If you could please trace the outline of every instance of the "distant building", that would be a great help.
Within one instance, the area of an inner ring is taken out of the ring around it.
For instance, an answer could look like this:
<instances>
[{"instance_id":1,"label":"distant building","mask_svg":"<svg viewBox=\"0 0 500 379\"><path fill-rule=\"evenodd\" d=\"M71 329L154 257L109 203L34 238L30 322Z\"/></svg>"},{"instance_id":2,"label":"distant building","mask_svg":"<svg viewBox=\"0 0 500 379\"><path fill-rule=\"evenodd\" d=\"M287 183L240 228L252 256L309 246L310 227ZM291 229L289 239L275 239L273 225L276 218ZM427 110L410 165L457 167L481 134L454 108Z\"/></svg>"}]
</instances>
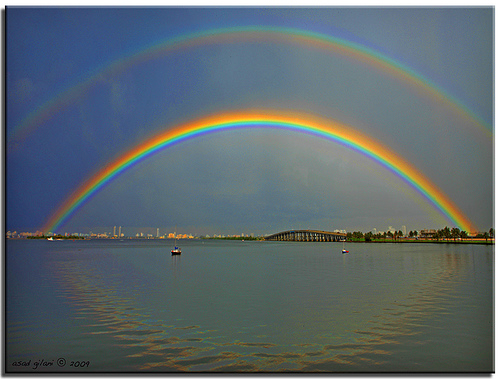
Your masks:
<instances>
[{"instance_id":1,"label":"distant building","mask_svg":"<svg viewBox=\"0 0 500 379\"><path fill-rule=\"evenodd\" d=\"M421 230L419 236L421 238L435 238L437 231L434 229L423 229L425 230Z\"/></svg>"}]
</instances>

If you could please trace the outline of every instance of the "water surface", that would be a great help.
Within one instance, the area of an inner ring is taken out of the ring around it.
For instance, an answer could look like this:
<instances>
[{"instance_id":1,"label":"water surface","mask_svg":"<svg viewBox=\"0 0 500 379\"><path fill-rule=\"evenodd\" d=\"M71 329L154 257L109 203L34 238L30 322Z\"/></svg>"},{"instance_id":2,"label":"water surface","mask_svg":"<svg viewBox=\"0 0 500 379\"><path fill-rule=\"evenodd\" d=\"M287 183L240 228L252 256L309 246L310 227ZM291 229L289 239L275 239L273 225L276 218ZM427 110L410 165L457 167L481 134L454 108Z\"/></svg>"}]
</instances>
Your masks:
<instances>
[{"instance_id":1,"label":"water surface","mask_svg":"<svg viewBox=\"0 0 500 379\"><path fill-rule=\"evenodd\" d=\"M75 241L7 240L6 251L6 371L95 372L203 372L220 371L241 372L491 372L493 368L493 247L480 245L402 244L349 244L350 254L341 254L341 243L310 243L196 240L182 241L182 256L170 256L171 240L107 240ZM70 366L76 362L85 367Z\"/></svg>"}]
</instances>

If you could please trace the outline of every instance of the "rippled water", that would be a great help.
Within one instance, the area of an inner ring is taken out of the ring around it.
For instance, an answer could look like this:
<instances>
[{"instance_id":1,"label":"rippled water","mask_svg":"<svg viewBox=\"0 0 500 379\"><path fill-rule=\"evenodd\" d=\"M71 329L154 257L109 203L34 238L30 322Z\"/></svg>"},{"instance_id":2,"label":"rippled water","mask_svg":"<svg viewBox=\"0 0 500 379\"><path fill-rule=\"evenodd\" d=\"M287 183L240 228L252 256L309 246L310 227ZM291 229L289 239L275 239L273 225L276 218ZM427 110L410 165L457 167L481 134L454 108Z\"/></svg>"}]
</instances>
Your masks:
<instances>
[{"instance_id":1,"label":"rippled water","mask_svg":"<svg viewBox=\"0 0 500 379\"><path fill-rule=\"evenodd\" d=\"M170 256L171 242L158 240L82 241L8 240L6 250L6 371L55 372L169 372L182 371L279 372L284 371L319 372L491 372L493 368L493 270L494 250L493 246L421 244L349 244L350 253L342 255L340 243L307 243L194 240L182 241L183 255Z\"/></svg>"}]
</instances>

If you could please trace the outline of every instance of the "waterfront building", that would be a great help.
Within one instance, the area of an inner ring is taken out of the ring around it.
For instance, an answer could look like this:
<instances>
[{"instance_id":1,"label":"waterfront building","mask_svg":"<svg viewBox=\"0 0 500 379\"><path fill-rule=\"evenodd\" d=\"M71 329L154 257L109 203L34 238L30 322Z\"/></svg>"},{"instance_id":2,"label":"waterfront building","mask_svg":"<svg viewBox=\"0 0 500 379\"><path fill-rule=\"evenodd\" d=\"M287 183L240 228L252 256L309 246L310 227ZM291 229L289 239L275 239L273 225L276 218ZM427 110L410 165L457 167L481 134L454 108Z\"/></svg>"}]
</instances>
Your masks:
<instances>
[{"instance_id":1,"label":"waterfront building","mask_svg":"<svg viewBox=\"0 0 500 379\"><path fill-rule=\"evenodd\" d=\"M425 230L421 230L420 233L419 237L424 238L434 238L436 235L437 231L434 229L423 229Z\"/></svg>"}]
</instances>

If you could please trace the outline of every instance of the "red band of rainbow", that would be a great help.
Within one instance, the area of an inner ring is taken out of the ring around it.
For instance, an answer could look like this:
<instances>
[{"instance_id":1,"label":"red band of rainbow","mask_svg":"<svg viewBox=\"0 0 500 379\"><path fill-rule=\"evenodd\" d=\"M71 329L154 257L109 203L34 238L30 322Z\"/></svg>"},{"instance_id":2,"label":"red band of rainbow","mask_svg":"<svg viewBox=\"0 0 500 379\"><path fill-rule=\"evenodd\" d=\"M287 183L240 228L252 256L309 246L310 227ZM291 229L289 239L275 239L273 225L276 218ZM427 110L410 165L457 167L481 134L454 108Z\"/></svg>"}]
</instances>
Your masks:
<instances>
[{"instance_id":1,"label":"red band of rainbow","mask_svg":"<svg viewBox=\"0 0 500 379\"><path fill-rule=\"evenodd\" d=\"M405 182L425 199L440 213L461 229L469 232L477 230L471 222L452 201L427 178L409 163L388 148L377 141L347 126L337 122L301 114L285 115L263 111L255 112L249 112L227 113L206 117L171 128L146 140L113 160L78 187L61 205L53 214L42 229L45 233L54 232L74 214L89 198L123 172L139 162L152 156L157 152L175 144L210 133L240 128L265 128L282 129L308 134L332 141L342 145L371 159L381 165Z\"/></svg>"}]
</instances>

